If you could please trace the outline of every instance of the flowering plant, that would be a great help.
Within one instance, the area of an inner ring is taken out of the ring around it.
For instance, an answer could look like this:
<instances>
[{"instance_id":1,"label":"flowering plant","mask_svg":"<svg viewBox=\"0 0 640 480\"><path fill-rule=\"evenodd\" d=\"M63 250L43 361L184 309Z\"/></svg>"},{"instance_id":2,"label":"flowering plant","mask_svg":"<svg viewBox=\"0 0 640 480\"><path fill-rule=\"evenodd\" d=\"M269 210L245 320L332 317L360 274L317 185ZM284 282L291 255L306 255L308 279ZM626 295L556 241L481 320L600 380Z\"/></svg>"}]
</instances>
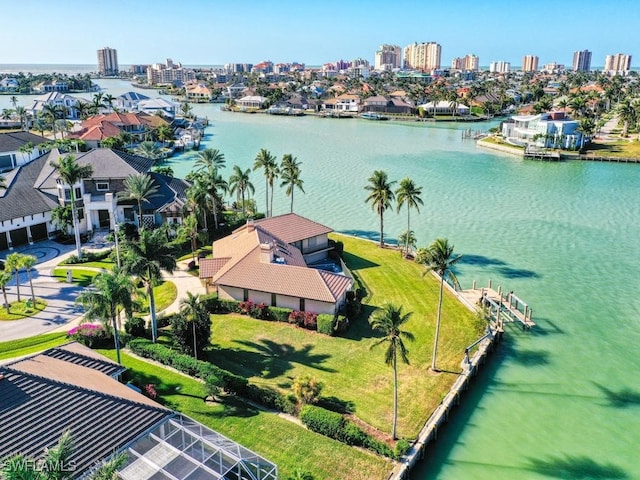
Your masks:
<instances>
[{"instance_id":1,"label":"flowering plant","mask_svg":"<svg viewBox=\"0 0 640 480\"><path fill-rule=\"evenodd\" d=\"M111 337L110 333L100 324L84 323L72 328L67 332L67 336L89 347L99 347L106 343Z\"/></svg>"}]
</instances>

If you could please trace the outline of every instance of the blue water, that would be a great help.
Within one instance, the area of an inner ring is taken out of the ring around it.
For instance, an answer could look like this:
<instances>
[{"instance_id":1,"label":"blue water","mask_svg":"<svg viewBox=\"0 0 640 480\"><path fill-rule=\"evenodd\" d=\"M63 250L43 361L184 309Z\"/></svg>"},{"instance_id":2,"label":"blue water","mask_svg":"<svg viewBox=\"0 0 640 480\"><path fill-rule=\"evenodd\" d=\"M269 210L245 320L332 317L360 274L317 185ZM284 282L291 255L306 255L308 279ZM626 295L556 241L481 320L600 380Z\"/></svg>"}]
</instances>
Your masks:
<instances>
[{"instance_id":1,"label":"blue water","mask_svg":"<svg viewBox=\"0 0 640 480\"><path fill-rule=\"evenodd\" d=\"M640 389L638 385L640 329L639 267L640 263L640 165L571 162L555 163L531 162L478 149L472 141L461 139L461 131L469 125L424 125L299 117L294 118L219 112L218 105L198 105L194 109L211 120L204 144L221 150L227 158L227 174L233 164L249 169L259 149L266 148L279 157L289 152L301 160L305 194L295 192L294 211L344 232L376 239L378 228L377 214L364 202L366 178L376 169L384 169L394 181L409 176L422 187L424 204L419 215L412 212L412 225L421 246L440 236L447 237L464 256L458 274L464 287L490 279L524 298L532 307L537 326L529 332L508 328L504 341L412 478L454 479L640 478L637 446L640 440ZM406 228L406 214L387 213L384 231L392 241ZM264 178L257 171L252 178L258 208L264 209ZM98 81L113 96L131 89L128 83L118 80ZM177 174L189 172L194 153L170 161ZM289 199L277 188L274 201L275 214L289 212ZM0 95L0 108L9 100Z\"/></svg>"}]
</instances>

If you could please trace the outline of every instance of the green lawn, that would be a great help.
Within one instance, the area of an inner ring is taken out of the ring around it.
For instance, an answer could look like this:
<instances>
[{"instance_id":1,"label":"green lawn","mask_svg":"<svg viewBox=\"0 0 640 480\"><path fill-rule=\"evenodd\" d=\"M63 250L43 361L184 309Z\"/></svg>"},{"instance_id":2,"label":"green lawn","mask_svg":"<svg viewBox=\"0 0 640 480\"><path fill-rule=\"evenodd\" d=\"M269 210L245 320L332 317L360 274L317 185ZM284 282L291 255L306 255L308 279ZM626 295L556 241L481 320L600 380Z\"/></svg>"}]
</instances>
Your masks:
<instances>
[{"instance_id":1,"label":"green lawn","mask_svg":"<svg viewBox=\"0 0 640 480\"><path fill-rule=\"evenodd\" d=\"M10 304L9 312L3 307L4 303L4 298L0 303L0 321L8 321L19 320L23 318L29 317L45 309L48 303L42 299L36 297L36 305L31 305L31 296L25 296L25 299L19 302L15 302Z\"/></svg>"},{"instance_id":2,"label":"green lawn","mask_svg":"<svg viewBox=\"0 0 640 480\"><path fill-rule=\"evenodd\" d=\"M69 342L65 332L59 332L40 335L23 339L0 342L0 359L7 359L27 355L51 348Z\"/></svg>"},{"instance_id":3,"label":"green lawn","mask_svg":"<svg viewBox=\"0 0 640 480\"><path fill-rule=\"evenodd\" d=\"M112 262L107 259L107 260L87 262L86 263L78 264L76 265L80 265L84 267L90 267L97 268L109 271L111 271L115 268L116 264Z\"/></svg>"},{"instance_id":4,"label":"green lawn","mask_svg":"<svg viewBox=\"0 0 640 480\"><path fill-rule=\"evenodd\" d=\"M210 355L211 361L231 371L251 378L252 382L269 385L288 392L295 377L310 374L324 383L323 396L332 397L351 407L359 418L385 432L391 431L393 390L392 369L384 363L384 345L372 350L371 346L378 337L364 317L351 326L346 338L326 336L280 323L266 322L235 315L212 316L212 341L214 348ZM344 242L346 263L359 275L370 290L365 307L367 313L372 312L376 306L388 301L403 305L406 311L414 312L405 328L416 336L415 342L407 344L411 366L399 365L399 415L398 432L400 437L415 438L427 419L457 378L454 373L433 374L429 372L436 318L439 283L432 275L423 276L424 267L403 259L396 250L380 249L375 243L343 236L333 235ZM482 335L485 325L448 293L444 297L439 347L438 366L443 371L459 372L465 347Z\"/></svg>"},{"instance_id":5,"label":"green lawn","mask_svg":"<svg viewBox=\"0 0 640 480\"><path fill-rule=\"evenodd\" d=\"M205 404L203 400L205 392L202 384L170 370L147 363L123 352L122 363L128 368L127 375L138 387L153 382L159 395L160 402L206 425L277 464L280 478L286 478L300 467L313 475L316 480L342 478L353 480L386 479L392 467L391 462L309 431L275 414L262 411L232 396L225 397L222 403ZM112 350L99 350L114 360L116 353Z\"/></svg>"},{"instance_id":6,"label":"green lawn","mask_svg":"<svg viewBox=\"0 0 640 480\"><path fill-rule=\"evenodd\" d=\"M625 140L620 140L615 142L599 143L592 143L586 146L585 153L592 154L598 156L628 158L640 158L640 142L636 140L631 141Z\"/></svg>"},{"instance_id":7,"label":"green lawn","mask_svg":"<svg viewBox=\"0 0 640 480\"><path fill-rule=\"evenodd\" d=\"M177 287L173 282L166 280L168 281L164 281L153 289L156 308L156 312L159 312L165 309L175 301L177 297ZM149 310L148 299L146 293L146 288L143 288L139 290L140 292L140 296L143 300L142 307L138 313L145 314L149 314Z\"/></svg>"},{"instance_id":8,"label":"green lawn","mask_svg":"<svg viewBox=\"0 0 640 480\"><path fill-rule=\"evenodd\" d=\"M72 279L73 283L77 283L81 286L87 286L91 284L95 276L99 274L100 272L96 270L89 270L81 268L76 268L58 267L53 270L52 274L55 279L60 282L67 282L67 270L71 270L72 274Z\"/></svg>"}]
</instances>

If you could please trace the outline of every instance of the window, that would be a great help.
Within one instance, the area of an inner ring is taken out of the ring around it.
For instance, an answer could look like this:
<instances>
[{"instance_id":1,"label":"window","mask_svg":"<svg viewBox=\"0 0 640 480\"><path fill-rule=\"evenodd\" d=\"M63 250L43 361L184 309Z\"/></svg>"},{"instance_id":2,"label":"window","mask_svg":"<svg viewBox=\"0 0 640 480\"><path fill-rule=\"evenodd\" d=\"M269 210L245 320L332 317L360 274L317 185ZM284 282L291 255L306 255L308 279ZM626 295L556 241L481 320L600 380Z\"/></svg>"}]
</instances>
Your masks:
<instances>
[{"instance_id":1,"label":"window","mask_svg":"<svg viewBox=\"0 0 640 480\"><path fill-rule=\"evenodd\" d=\"M80 187L76 187L75 190L75 199L77 200L82 198L81 188Z\"/></svg>"},{"instance_id":2,"label":"window","mask_svg":"<svg viewBox=\"0 0 640 480\"><path fill-rule=\"evenodd\" d=\"M249 300L249 293L248 289L243 289L243 299L245 302Z\"/></svg>"},{"instance_id":3,"label":"window","mask_svg":"<svg viewBox=\"0 0 640 480\"><path fill-rule=\"evenodd\" d=\"M271 305L272 307L276 307L277 305L277 297L275 293L272 293L271 296Z\"/></svg>"},{"instance_id":4,"label":"window","mask_svg":"<svg viewBox=\"0 0 640 480\"><path fill-rule=\"evenodd\" d=\"M64 189L64 199L68 201L71 201L71 193L70 189Z\"/></svg>"},{"instance_id":5,"label":"window","mask_svg":"<svg viewBox=\"0 0 640 480\"><path fill-rule=\"evenodd\" d=\"M305 300L304 298L300 298L299 307L300 307L299 310L301 311L305 311Z\"/></svg>"},{"instance_id":6,"label":"window","mask_svg":"<svg viewBox=\"0 0 640 480\"><path fill-rule=\"evenodd\" d=\"M109 189L109 183L107 182L98 182L97 181L96 186L97 191L108 191Z\"/></svg>"},{"instance_id":7,"label":"window","mask_svg":"<svg viewBox=\"0 0 640 480\"><path fill-rule=\"evenodd\" d=\"M134 220L134 212L133 208L127 208L126 206L123 210L124 217L125 221L128 221L133 222Z\"/></svg>"},{"instance_id":8,"label":"window","mask_svg":"<svg viewBox=\"0 0 640 480\"><path fill-rule=\"evenodd\" d=\"M83 208L77 208L77 212L78 220L83 220L84 218L84 213Z\"/></svg>"}]
</instances>

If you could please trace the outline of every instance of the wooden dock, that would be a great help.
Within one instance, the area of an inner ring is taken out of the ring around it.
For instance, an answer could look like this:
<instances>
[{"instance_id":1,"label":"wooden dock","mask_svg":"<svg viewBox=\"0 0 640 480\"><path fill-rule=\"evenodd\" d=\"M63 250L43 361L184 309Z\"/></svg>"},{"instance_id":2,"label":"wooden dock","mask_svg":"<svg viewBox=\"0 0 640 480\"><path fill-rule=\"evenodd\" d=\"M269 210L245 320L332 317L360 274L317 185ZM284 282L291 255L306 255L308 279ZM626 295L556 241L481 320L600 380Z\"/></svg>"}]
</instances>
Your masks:
<instances>
[{"instance_id":1,"label":"wooden dock","mask_svg":"<svg viewBox=\"0 0 640 480\"><path fill-rule=\"evenodd\" d=\"M537 160L548 161L560 161L561 157L560 152L556 151L551 151L546 149L536 148L530 146L526 146L524 154L524 158Z\"/></svg>"},{"instance_id":2,"label":"wooden dock","mask_svg":"<svg viewBox=\"0 0 640 480\"><path fill-rule=\"evenodd\" d=\"M498 292L493 289L490 281L487 287L477 288L475 281L472 289L462 290L458 292L464 299L466 303L480 307L484 307L491 321L495 323L499 331L502 331L504 323L521 323L523 330L527 330L536 325L532 318L532 308L517 296L512 291L504 294L499 286Z\"/></svg>"}]
</instances>

